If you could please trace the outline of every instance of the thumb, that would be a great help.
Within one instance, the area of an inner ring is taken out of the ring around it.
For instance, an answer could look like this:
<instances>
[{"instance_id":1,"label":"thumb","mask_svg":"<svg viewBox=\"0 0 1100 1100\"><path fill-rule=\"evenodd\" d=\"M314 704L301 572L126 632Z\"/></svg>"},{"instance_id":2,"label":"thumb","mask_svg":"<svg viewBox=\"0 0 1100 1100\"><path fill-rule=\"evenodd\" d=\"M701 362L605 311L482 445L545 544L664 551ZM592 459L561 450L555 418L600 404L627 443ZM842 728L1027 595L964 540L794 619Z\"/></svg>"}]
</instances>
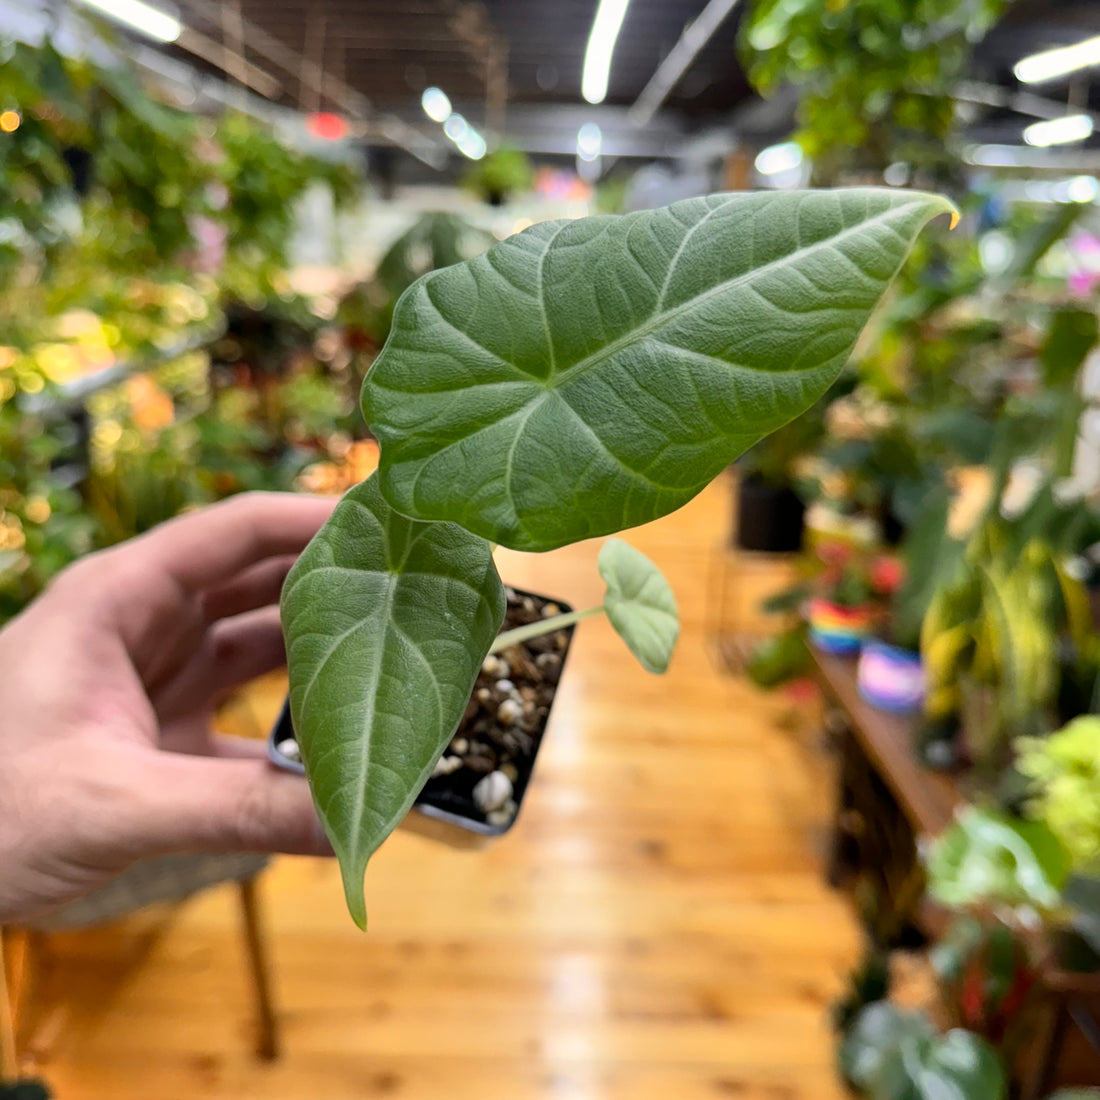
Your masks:
<instances>
[{"instance_id":1,"label":"thumb","mask_svg":"<svg viewBox=\"0 0 1100 1100\"><path fill-rule=\"evenodd\" d=\"M303 778L273 769L266 760L190 756L160 752L157 756L140 812L139 836L154 851L264 852L309 855L332 855L332 848L320 824L307 784Z\"/></svg>"}]
</instances>

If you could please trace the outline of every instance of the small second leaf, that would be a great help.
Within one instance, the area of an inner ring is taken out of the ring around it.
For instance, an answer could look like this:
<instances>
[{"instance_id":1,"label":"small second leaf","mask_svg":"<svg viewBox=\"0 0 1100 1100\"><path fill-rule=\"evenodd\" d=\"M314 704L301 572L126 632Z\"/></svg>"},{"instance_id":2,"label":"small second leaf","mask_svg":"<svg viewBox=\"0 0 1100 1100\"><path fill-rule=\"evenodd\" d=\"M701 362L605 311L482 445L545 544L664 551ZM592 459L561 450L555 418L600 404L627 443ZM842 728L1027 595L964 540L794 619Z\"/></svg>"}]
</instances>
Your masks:
<instances>
[{"instance_id":1,"label":"small second leaf","mask_svg":"<svg viewBox=\"0 0 1100 1100\"><path fill-rule=\"evenodd\" d=\"M672 589L656 565L642 553L619 539L609 539L602 548L598 561L599 572L607 586L604 608L613 626L645 669L654 673L665 673L680 630L677 605Z\"/></svg>"}]
</instances>

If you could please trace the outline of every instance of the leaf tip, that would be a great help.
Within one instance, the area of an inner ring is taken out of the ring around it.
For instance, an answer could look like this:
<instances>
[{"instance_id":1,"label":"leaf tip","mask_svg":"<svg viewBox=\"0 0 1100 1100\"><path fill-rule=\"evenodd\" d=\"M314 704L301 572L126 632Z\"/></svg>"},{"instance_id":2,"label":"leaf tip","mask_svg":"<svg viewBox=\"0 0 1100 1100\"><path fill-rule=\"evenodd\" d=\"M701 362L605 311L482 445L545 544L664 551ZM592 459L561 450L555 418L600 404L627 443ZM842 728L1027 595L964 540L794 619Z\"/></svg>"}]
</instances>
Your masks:
<instances>
[{"instance_id":1,"label":"leaf tip","mask_svg":"<svg viewBox=\"0 0 1100 1100\"><path fill-rule=\"evenodd\" d=\"M364 885L365 864L358 861L347 861L341 857L340 865L347 908L355 924L363 931L367 931L367 916Z\"/></svg>"}]
</instances>

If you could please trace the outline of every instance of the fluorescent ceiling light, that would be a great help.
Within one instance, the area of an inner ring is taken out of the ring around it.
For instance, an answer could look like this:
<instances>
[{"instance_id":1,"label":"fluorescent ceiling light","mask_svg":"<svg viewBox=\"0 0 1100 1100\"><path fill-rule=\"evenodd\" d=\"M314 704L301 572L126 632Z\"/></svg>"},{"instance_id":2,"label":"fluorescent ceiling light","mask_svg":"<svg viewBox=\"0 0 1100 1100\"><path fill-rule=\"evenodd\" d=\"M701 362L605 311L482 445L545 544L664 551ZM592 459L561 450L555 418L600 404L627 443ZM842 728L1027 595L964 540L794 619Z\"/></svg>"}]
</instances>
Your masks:
<instances>
[{"instance_id":1,"label":"fluorescent ceiling light","mask_svg":"<svg viewBox=\"0 0 1100 1100\"><path fill-rule=\"evenodd\" d=\"M461 114L456 113L452 113L445 121L443 129L447 137L456 143L462 141L469 129L469 125Z\"/></svg>"},{"instance_id":2,"label":"fluorescent ceiling light","mask_svg":"<svg viewBox=\"0 0 1100 1100\"><path fill-rule=\"evenodd\" d=\"M584 161L594 161L600 156L602 145L602 133L599 126L593 122L587 122L579 128L577 139L577 155Z\"/></svg>"},{"instance_id":3,"label":"fluorescent ceiling light","mask_svg":"<svg viewBox=\"0 0 1100 1100\"><path fill-rule=\"evenodd\" d=\"M442 123L446 122L452 112L450 100L444 92L437 87L432 86L425 89L421 98L422 107L426 115L435 122Z\"/></svg>"},{"instance_id":4,"label":"fluorescent ceiling light","mask_svg":"<svg viewBox=\"0 0 1100 1100\"><path fill-rule=\"evenodd\" d=\"M1024 166L1036 155L1020 146L997 144L970 145L964 150L963 158L966 163L984 167L1013 167Z\"/></svg>"},{"instance_id":5,"label":"fluorescent ceiling light","mask_svg":"<svg viewBox=\"0 0 1100 1100\"><path fill-rule=\"evenodd\" d=\"M630 0L600 0L586 48L582 79L582 95L588 103L597 104L602 103L607 94L610 66L617 38Z\"/></svg>"},{"instance_id":6,"label":"fluorescent ceiling light","mask_svg":"<svg viewBox=\"0 0 1100 1100\"><path fill-rule=\"evenodd\" d=\"M470 159L478 160L485 156L488 148L484 139L473 127L468 127L462 138L456 141L456 145L461 153Z\"/></svg>"},{"instance_id":7,"label":"fluorescent ceiling light","mask_svg":"<svg viewBox=\"0 0 1100 1100\"><path fill-rule=\"evenodd\" d=\"M1023 135L1025 142L1033 146L1044 147L1082 141L1086 139L1093 133L1094 126L1090 115L1075 114L1035 123L1025 128Z\"/></svg>"},{"instance_id":8,"label":"fluorescent ceiling light","mask_svg":"<svg viewBox=\"0 0 1100 1100\"><path fill-rule=\"evenodd\" d=\"M1057 78L1086 67L1100 64L1100 36L1096 36L1070 46L1047 50L1024 58L1014 67L1014 74L1022 83L1037 83Z\"/></svg>"},{"instance_id":9,"label":"fluorescent ceiling light","mask_svg":"<svg viewBox=\"0 0 1100 1100\"><path fill-rule=\"evenodd\" d=\"M179 20L168 14L139 0L80 0L85 4L157 41L165 43L172 42L179 38L183 28Z\"/></svg>"},{"instance_id":10,"label":"fluorescent ceiling light","mask_svg":"<svg viewBox=\"0 0 1100 1100\"><path fill-rule=\"evenodd\" d=\"M798 168L802 162L802 150L796 142L786 142L765 148L757 156L755 162L756 170L763 175L775 175Z\"/></svg>"},{"instance_id":11,"label":"fluorescent ceiling light","mask_svg":"<svg viewBox=\"0 0 1100 1100\"><path fill-rule=\"evenodd\" d=\"M1100 183L1095 176L1081 175L1068 180L1065 186L1066 195L1071 202L1080 203L1093 203L1100 197Z\"/></svg>"}]
</instances>

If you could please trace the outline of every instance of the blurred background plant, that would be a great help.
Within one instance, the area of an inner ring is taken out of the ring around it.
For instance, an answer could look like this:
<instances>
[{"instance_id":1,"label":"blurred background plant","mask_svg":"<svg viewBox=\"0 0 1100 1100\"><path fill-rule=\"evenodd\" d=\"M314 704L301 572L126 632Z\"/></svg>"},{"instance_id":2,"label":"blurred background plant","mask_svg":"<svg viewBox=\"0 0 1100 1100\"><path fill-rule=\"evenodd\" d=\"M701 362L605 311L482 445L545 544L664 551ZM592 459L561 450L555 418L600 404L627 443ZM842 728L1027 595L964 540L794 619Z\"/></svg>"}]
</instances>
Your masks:
<instances>
[{"instance_id":1,"label":"blurred background plant","mask_svg":"<svg viewBox=\"0 0 1100 1100\"><path fill-rule=\"evenodd\" d=\"M956 101L960 84L967 76L973 47L1001 14L1005 0L846 0L757 0L741 31L741 51L747 74L757 89L765 96L788 84L800 88L796 140L813 163L814 183L824 186L869 179L877 184L891 165L905 166L904 184L912 172L919 186L940 187L957 182L958 156L950 145L957 123Z\"/></svg>"}]
</instances>

